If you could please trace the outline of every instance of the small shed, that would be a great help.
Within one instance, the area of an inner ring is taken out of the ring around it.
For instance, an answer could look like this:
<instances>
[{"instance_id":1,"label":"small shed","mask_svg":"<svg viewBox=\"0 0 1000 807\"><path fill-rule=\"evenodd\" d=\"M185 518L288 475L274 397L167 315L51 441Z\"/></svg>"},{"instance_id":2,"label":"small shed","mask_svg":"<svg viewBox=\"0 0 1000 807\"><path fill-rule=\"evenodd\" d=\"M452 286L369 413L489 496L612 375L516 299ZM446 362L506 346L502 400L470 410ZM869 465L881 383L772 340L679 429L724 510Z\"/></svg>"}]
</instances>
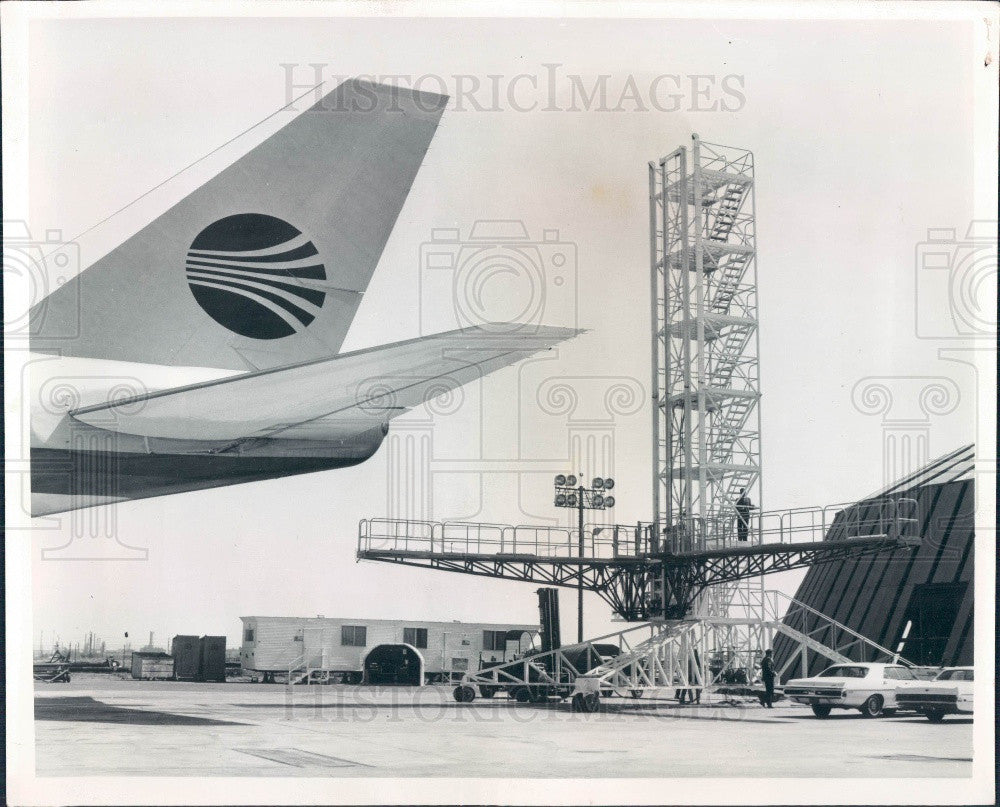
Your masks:
<instances>
[{"instance_id":1,"label":"small shed","mask_svg":"<svg viewBox=\"0 0 1000 807\"><path fill-rule=\"evenodd\" d=\"M167 653L159 651L135 651L132 655L131 675L133 679L150 680L157 680L172 679L174 672L174 658Z\"/></svg>"},{"instance_id":2,"label":"small shed","mask_svg":"<svg viewBox=\"0 0 1000 807\"><path fill-rule=\"evenodd\" d=\"M200 647L199 680L205 681L226 682L226 636L202 636L199 642Z\"/></svg>"},{"instance_id":3,"label":"small shed","mask_svg":"<svg viewBox=\"0 0 1000 807\"><path fill-rule=\"evenodd\" d=\"M199 677L200 657L200 642L198 637L194 635L178 635L173 638L171 645L171 651L174 661L174 677L178 680L195 680Z\"/></svg>"}]
</instances>

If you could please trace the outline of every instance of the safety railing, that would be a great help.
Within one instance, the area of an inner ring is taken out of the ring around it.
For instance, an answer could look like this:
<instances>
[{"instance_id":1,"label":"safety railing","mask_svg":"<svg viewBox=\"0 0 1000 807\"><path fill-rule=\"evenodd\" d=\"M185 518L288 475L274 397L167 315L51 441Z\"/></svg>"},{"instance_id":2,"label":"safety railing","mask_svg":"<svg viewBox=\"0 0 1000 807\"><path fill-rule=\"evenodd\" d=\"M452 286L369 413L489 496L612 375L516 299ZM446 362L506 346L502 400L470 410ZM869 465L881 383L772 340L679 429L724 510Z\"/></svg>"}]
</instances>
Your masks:
<instances>
[{"instance_id":1,"label":"safety railing","mask_svg":"<svg viewBox=\"0 0 1000 807\"><path fill-rule=\"evenodd\" d=\"M741 529L741 518L734 512L720 516L689 518L657 532L649 522L626 525L585 524L581 543L578 531L562 527L392 519L364 519L359 523L358 553L380 551L486 555L527 555L552 558L616 559L712 550L767 544L792 544L865 537L918 537L920 518L918 501L912 498L889 497L854 503L750 513Z\"/></svg>"},{"instance_id":2,"label":"safety railing","mask_svg":"<svg viewBox=\"0 0 1000 807\"><path fill-rule=\"evenodd\" d=\"M821 507L793 509L760 513L757 519L759 540L763 543L790 543L803 540L820 540L824 537L839 538L853 538L884 535L891 537L917 536L919 528L919 505L916 499L901 497L886 497L854 503L829 505Z\"/></svg>"},{"instance_id":3,"label":"safety railing","mask_svg":"<svg viewBox=\"0 0 1000 807\"><path fill-rule=\"evenodd\" d=\"M532 555L559 558L577 557L581 555L578 531L565 528L528 525L515 526L483 523L439 522L393 519L364 519L359 524L358 551L392 551L458 554ZM603 525L584 525L583 557L616 558L617 529ZM635 555L640 547L633 539L629 543L627 552Z\"/></svg>"}]
</instances>

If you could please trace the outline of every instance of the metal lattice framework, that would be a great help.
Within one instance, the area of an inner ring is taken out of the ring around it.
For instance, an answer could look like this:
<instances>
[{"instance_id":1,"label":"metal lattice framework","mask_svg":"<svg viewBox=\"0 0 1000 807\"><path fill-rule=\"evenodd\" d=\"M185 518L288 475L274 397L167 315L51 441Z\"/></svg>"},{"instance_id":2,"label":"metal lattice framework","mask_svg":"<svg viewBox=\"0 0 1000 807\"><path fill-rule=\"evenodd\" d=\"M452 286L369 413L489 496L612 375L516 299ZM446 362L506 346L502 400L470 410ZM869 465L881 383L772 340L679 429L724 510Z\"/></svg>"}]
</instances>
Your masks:
<instances>
[{"instance_id":1,"label":"metal lattice framework","mask_svg":"<svg viewBox=\"0 0 1000 807\"><path fill-rule=\"evenodd\" d=\"M753 617L703 617L643 624L584 642L539 653L532 653L464 674L455 699L471 701L477 693L489 698L502 691L512 698L536 702L573 697L575 706L585 708L579 700L587 695L641 697L644 692L709 691L737 697L757 694L752 681L764 647L770 647L779 634L790 640L793 650L777 672L779 681L797 674L808 675L810 658L818 656L836 664L859 660L881 661L912 666L909 661L779 591L765 591ZM748 633L752 644L747 650L732 638ZM811 619L801 622L795 615L810 612ZM825 641L815 638L821 632Z\"/></svg>"},{"instance_id":2,"label":"metal lattice framework","mask_svg":"<svg viewBox=\"0 0 1000 807\"><path fill-rule=\"evenodd\" d=\"M749 151L704 143L695 134L690 151L683 146L649 167L651 248L652 360L654 463L653 473L654 521L660 530L687 530L711 543L727 541L735 529L736 501L743 488L759 506L761 493L758 336L753 156Z\"/></svg>"},{"instance_id":3,"label":"metal lattice framework","mask_svg":"<svg viewBox=\"0 0 1000 807\"><path fill-rule=\"evenodd\" d=\"M706 143L693 134L690 150L682 146L649 167L650 216L653 422L653 493L655 529L694 536L704 545L724 545L733 538L737 517L736 502L743 492L759 506L761 501L760 386L758 351L754 163L751 151ZM703 616L725 617L737 601L752 599L763 590L763 579L747 577L738 582L720 580L697 605Z\"/></svg>"}]
</instances>

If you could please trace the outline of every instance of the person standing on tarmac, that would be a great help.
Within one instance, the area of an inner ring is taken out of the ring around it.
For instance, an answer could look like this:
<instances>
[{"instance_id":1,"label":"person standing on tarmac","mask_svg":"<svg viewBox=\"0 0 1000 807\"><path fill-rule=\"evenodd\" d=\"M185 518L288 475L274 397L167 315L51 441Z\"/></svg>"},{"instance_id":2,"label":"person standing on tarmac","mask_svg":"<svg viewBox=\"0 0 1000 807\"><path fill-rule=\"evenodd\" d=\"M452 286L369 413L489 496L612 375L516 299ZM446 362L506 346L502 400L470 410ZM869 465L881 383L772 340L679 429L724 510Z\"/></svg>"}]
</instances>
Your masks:
<instances>
[{"instance_id":1,"label":"person standing on tarmac","mask_svg":"<svg viewBox=\"0 0 1000 807\"><path fill-rule=\"evenodd\" d=\"M767 649L760 663L761 673L761 677L765 687L765 691L763 703L766 708L773 708L772 704L774 696L774 680L775 676L772 649Z\"/></svg>"}]
</instances>

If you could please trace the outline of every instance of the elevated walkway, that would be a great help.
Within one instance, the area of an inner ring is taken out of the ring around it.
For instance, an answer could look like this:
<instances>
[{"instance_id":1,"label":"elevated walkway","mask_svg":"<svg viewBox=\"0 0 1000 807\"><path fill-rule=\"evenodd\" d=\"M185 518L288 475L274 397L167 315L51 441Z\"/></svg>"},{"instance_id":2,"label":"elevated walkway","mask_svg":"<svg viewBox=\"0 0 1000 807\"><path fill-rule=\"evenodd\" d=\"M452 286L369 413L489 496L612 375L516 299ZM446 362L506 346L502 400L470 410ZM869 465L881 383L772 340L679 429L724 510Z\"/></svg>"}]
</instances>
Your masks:
<instances>
[{"instance_id":1,"label":"elevated walkway","mask_svg":"<svg viewBox=\"0 0 1000 807\"><path fill-rule=\"evenodd\" d=\"M888 499L880 503L867 502L860 513L855 505L767 512L755 517L746 542L739 541L734 515L717 516L711 524L699 518L656 535L651 525L585 525L584 533L564 528L378 519L363 519L359 526L357 558L551 585L586 588L598 594L628 621L684 618L698 595L708 586L810 565L814 563L919 546L915 500ZM835 524L837 537L826 541L827 533Z\"/></svg>"}]
</instances>

